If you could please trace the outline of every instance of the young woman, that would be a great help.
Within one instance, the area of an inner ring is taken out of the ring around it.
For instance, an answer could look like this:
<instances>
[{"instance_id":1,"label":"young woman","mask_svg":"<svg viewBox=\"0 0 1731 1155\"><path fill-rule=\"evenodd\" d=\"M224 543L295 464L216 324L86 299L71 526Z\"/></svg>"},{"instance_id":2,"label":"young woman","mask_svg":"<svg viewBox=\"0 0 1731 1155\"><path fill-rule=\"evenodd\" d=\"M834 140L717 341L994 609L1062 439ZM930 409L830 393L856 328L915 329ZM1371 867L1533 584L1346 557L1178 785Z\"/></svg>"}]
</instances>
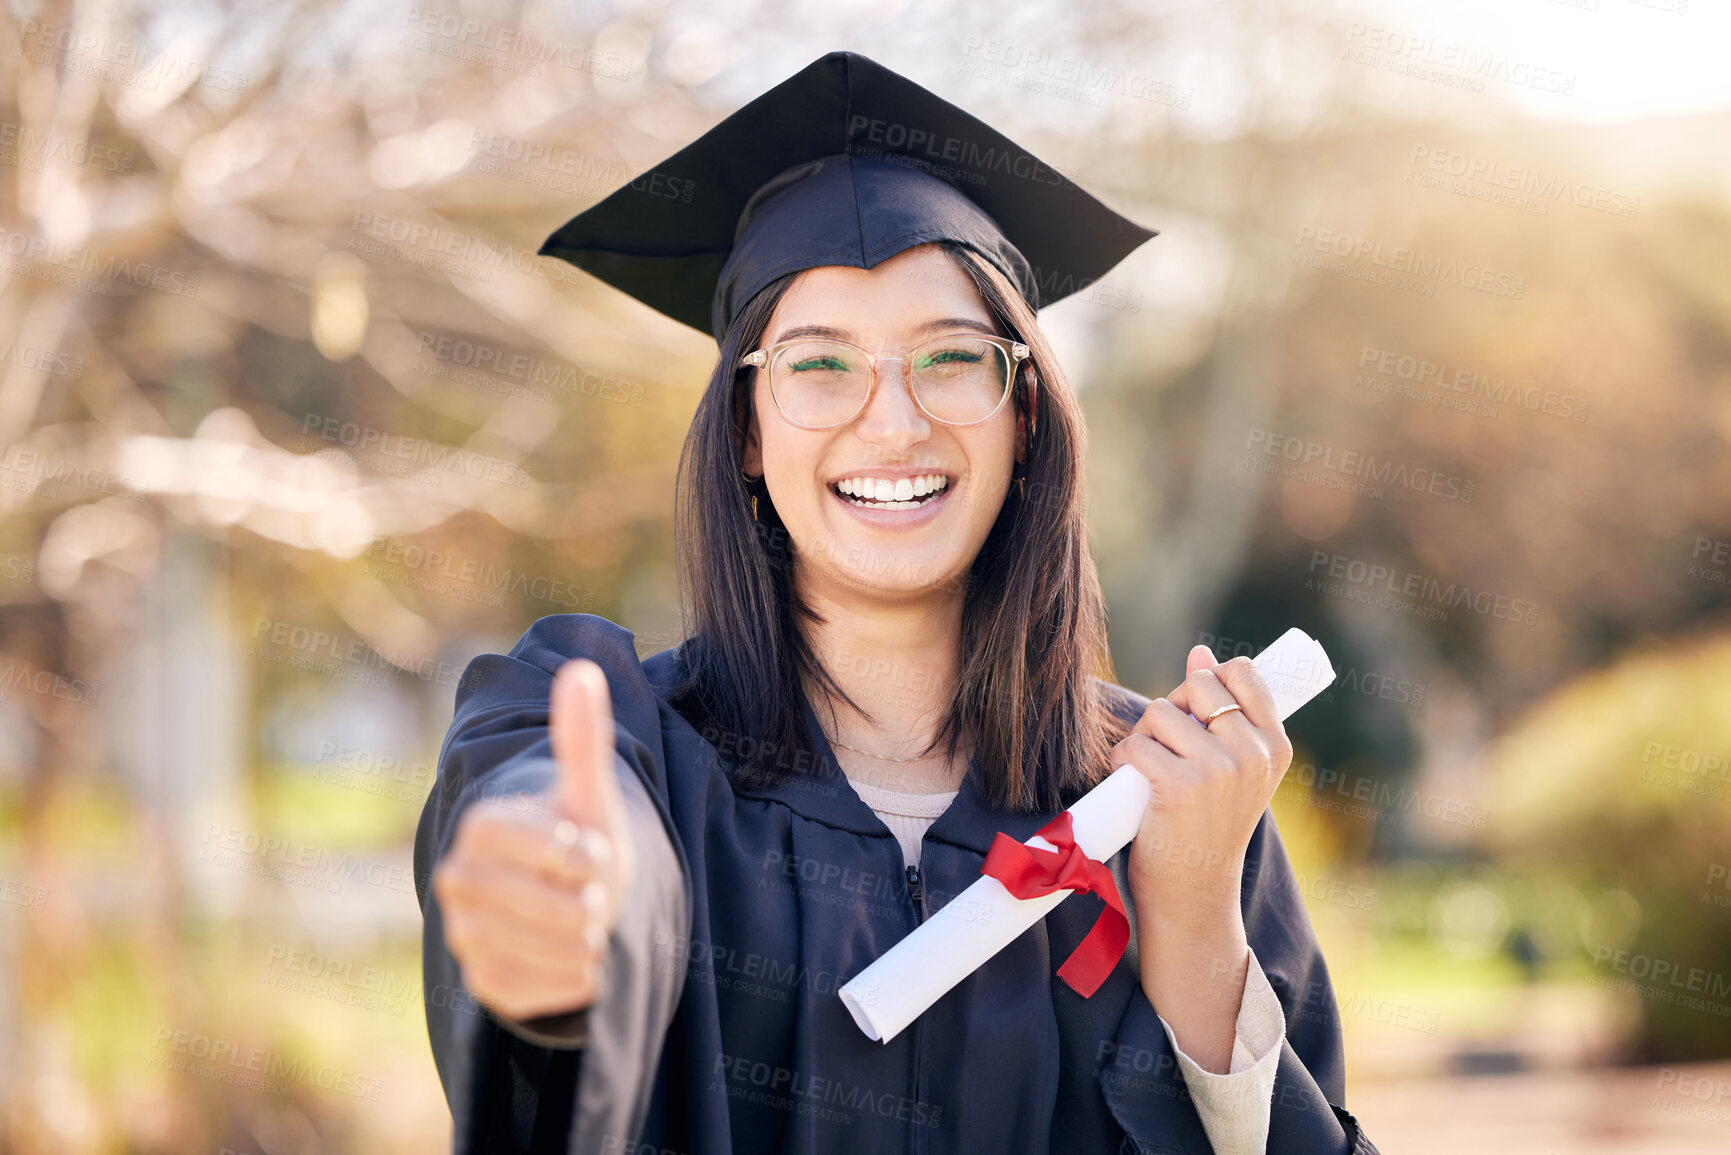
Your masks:
<instances>
[{"instance_id":1,"label":"young woman","mask_svg":"<svg viewBox=\"0 0 1731 1155\"><path fill-rule=\"evenodd\" d=\"M543 617L511 651L470 663L416 844L430 1034L461 1152L1371 1152L1345 1108L1340 1031L1332 990L1268 805L1292 754L1266 685L1246 658L1218 665L1198 646L1181 687L1153 702L1112 682L1103 604L1085 535L1081 412L1033 314L1056 295L1027 251L1057 244L1092 278L1147 235L1077 189L994 160L1015 147L958 109L854 54L832 54L729 119L651 176L733 189L706 224L612 197L553 236L547 246L685 321L709 311L721 355L685 446L677 511L688 634L680 644L639 661L629 632L594 614ZM975 880L998 831L1022 841L1125 762L1149 777L1154 795L1134 842L1108 863L1131 924L1130 945L1088 997L1056 976L1106 905L1098 894L1074 894L885 1044L867 1039L835 991L927 917L976 917L953 900ZM869 145L875 137L1011 175L996 186L943 179ZM739 142L771 121L792 149L743 166ZM695 296L686 283L718 235L724 243ZM617 237L607 251L579 242L580 224Z\"/></svg>"}]
</instances>

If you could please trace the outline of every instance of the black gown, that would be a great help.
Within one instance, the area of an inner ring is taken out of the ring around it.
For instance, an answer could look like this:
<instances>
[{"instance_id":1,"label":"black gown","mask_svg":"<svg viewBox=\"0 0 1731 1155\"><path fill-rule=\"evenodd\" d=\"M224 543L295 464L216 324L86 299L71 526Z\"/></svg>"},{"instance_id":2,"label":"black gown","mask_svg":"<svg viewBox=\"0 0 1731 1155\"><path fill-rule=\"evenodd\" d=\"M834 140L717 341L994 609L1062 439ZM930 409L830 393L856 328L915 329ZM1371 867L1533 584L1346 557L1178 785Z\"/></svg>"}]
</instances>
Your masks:
<instances>
[{"instance_id":1,"label":"black gown","mask_svg":"<svg viewBox=\"0 0 1731 1155\"><path fill-rule=\"evenodd\" d=\"M638 660L630 632L598 615L544 616L504 655L480 655L467 666L415 845L416 879L424 914L424 997L434 1057L452 1113L457 1154L532 1151L666 1155L868 1152L1034 1154L1212 1151L1155 1011L1140 987L1135 938L1095 995L1084 1000L1054 974L1104 906L1095 894L1074 895L959 984L887 1045L870 1041L853 1021L835 990L972 883L998 830L1024 840L1053 816L994 811L970 774L923 839L917 887L906 874L898 841L844 779L808 702L803 711L822 764L769 789L737 789L729 775L739 746L703 720L687 719L666 701L677 681L680 646ZM586 1012L509 1024L471 999L445 943L429 880L464 806L478 797L546 789L554 774L547 724L553 674L573 656L592 658L607 674L617 728L618 770L638 859L637 875L609 944L602 997ZM1268 1155L1375 1152L1344 1104L1343 1046L1335 997L1274 820L1265 812L1248 847L1242 903L1247 938L1283 1007L1287 1026L1274 1087ZM1133 721L1148 699L1106 683L1114 709ZM1133 922L1126 847L1109 864Z\"/></svg>"}]
</instances>

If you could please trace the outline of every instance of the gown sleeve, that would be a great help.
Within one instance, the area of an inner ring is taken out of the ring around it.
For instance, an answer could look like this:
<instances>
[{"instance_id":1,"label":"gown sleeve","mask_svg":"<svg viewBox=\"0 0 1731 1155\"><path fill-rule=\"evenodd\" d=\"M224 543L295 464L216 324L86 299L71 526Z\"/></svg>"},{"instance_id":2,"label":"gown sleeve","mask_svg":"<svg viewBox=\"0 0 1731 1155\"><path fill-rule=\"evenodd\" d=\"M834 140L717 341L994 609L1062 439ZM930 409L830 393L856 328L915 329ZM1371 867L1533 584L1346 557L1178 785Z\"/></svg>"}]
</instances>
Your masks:
<instances>
[{"instance_id":1,"label":"gown sleeve","mask_svg":"<svg viewBox=\"0 0 1731 1155\"><path fill-rule=\"evenodd\" d=\"M547 616L534 624L507 655L482 655L469 663L458 685L454 720L440 752L437 780L418 825L414 854L416 884L424 915L423 952L424 998L434 1059L453 1117L454 1155L614 1150L641 1131L656 1089L661 1050L679 998L678 971L652 965L652 946L689 933L691 902L684 861L667 812L667 769L660 731L660 700L649 686L628 631L593 614ZM539 807L557 772L546 723L553 676L566 659L590 657L606 672L615 718L617 771L635 855L635 874L610 937L598 998L588 1009L512 1022L480 1004L466 991L459 966L445 945L438 903L430 888L432 871L449 847L463 809L482 797Z\"/></svg>"},{"instance_id":2,"label":"gown sleeve","mask_svg":"<svg viewBox=\"0 0 1731 1155\"><path fill-rule=\"evenodd\" d=\"M1273 1085L1285 1026L1283 1010L1252 950L1249 959L1228 1072L1224 1074L1207 1071L1180 1048L1169 1024L1162 1015L1159 1021L1177 1061L1188 1092L1216 1155L1259 1155L1266 1150Z\"/></svg>"},{"instance_id":3,"label":"gown sleeve","mask_svg":"<svg viewBox=\"0 0 1731 1155\"><path fill-rule=\"evenodd\" d=\"M1340 1019L1327 969L1271 812L1265 812L1247 848L1241 902L1253 962L1265 977L1284 1018L1284 1032L1274 1056L1263 1056L1274 1068L1265 1155L1379 1155L1344 1104L1344 1054ZM1202 1098L1193 1094L1166 1028L1138 984L1098 1073L1109 1107L1137 1151L1172 1151L1200 1155L1215 1152ZM1174 1101L1189 1102L1190 1110L1173 1110ZM1240 1079L1240 1074L1212 1078ZM1252 977L1246 977L1247 999Z\"/></svg>"}]
</instances>

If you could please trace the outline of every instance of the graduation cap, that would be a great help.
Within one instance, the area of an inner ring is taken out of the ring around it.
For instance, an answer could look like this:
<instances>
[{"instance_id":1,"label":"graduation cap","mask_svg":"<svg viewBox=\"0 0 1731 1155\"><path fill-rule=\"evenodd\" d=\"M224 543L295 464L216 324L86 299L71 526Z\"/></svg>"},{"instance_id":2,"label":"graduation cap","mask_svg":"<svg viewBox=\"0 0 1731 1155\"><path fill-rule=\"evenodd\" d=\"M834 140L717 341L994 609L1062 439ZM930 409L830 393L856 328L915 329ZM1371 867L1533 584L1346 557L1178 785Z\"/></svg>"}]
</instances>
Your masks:
<instances>
[{"instance_id":1,"label":"graduation cap","mask_svg":"<svg viewBox=\"0 0 1731 1155\"><path fill-rule=\"evenodd\" d=\"M537 251L569 262L677 320L723 339L729 326L756 292L787 272L830 264L868 269L914 245L946 239L966 244L1003 272L1036 310L1086 287L1157 232L1124 218L981 120L857 52L829 53L723 120L700 138L559 227Z\"/></svg>"}]
</instances>

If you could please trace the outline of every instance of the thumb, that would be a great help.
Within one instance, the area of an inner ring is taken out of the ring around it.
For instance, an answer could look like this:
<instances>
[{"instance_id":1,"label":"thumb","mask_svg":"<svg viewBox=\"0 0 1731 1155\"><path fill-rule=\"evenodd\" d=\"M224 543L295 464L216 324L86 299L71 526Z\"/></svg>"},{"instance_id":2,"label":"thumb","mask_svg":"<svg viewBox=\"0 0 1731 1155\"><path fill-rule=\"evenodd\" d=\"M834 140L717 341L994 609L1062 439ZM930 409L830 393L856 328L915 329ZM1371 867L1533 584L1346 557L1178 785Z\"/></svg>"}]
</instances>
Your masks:
<instances>
[{"instance_id":1,"label":"thumb","mask_svg":"<svg viewBox=\"0 0 1731 1155\"><path fill-rule=\"evenodd\" d=\"M1218 664L1210 648L1202 643L1193 646L1187 657L1186 676L1200 668L1210 668Z\"/></svg>"},{"instance_id":2,"label":"thumb","mask_svg":"<svg viewBox=\"0 0 1731 1155\"><path fill-rule=\"evenodd\" d=\"M556 814L584 826L599 828L611 838L616 838L622 825L623 807L615 772L615 730L606 675L594 661L579 658L566 662L557 673L551 693L549 724L554 755L559 765L551 800Z\"/></svg>"},{"instance_id":3,"label":"thumb","mask_svg":"<svg viewBox=\"0 0 1731 1155\"><path fill-rule=\"evenodd\" d=\"M1218 665L1210 648L1206 645L1200 643L1192 647L1187 656L1185 681L1166 697L1179 709L1191 712L1188 697L1189 684L1187 680L1190 674L1201 668L1211 668Z\"/></svg>"}]
</instances>

